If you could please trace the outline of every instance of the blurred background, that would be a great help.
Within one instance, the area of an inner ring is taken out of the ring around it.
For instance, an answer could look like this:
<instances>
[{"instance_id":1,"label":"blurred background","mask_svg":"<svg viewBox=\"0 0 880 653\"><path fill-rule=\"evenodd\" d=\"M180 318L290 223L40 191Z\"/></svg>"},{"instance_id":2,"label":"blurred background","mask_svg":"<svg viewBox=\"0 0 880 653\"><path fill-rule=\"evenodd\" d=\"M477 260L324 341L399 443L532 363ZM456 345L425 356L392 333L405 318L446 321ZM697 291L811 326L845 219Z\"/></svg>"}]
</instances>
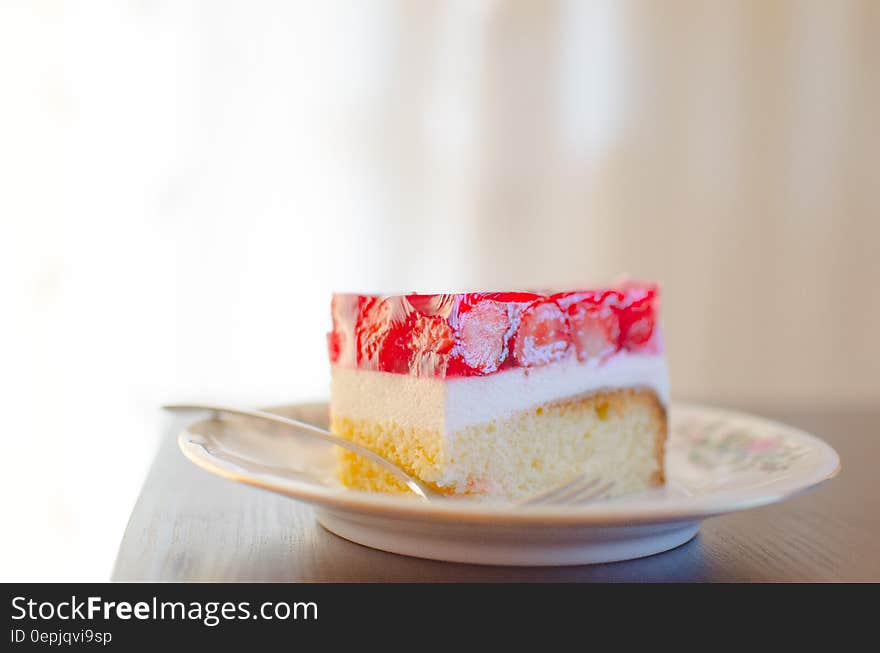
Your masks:
<instances>
[{"instance_id":1,"label":"blurred background","mask_svg":"<svg viewBox=\"0 0 880 653\"><path fill-rule=\"evenodd\" d=\"M4 406L0 579L108 579L122 532L163 430L162 401L196 399L266 405L328 396L325 342L331 290L500 289L607 281L622 272L659 281L664 285L664 324L675 398L752 408L797 407L846 411L880 405L880 73L880 3L873 0L633 1L483 1L257 2L161 0L5 1L0 4L0 385Z\"/></svg>"}]
</instances>

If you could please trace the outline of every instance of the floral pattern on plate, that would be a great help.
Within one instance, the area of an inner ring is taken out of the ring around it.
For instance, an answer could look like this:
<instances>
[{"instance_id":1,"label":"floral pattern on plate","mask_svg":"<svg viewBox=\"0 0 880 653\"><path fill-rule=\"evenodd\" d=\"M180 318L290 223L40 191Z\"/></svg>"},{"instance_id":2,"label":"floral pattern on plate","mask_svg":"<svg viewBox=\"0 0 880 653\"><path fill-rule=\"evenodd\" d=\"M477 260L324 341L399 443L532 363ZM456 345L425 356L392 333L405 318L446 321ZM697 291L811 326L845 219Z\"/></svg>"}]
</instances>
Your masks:
<instances>
[{"instance_id":1,"label":"floral pattern on plate","mask_svg":"<svg viewBox=\"0 0 880 653\"><path fill-rule=\"evenodd\" d=\"M667 450L667 473L671 480L669 489L674 494L690 496L701 495L745 485L761 486L768 481L778 479L790 474L801 464L811 451L800 439L793 437L785 427L772 428L767 421L758 425L752 418L689 410L684 410L671 422L671 435Z\"/></svg>"},{"instance_id":2,"label":"floral pattern on plate","mask_svg":"<svg viewBox=\"0 0 880 653\"><path fill-rule=\"evenodd\" d=\"M695 466L711 470L726 467L733 471L755 470L770 473L788 470L793 462L805 454L807 449L788 440L781 432L756 432L744 425L728 420L705 420L692 415L683 423L677 425L677 431L682 437L676 440L676 446L687 448L688 461Z\"/></svg>"}]
</instances>

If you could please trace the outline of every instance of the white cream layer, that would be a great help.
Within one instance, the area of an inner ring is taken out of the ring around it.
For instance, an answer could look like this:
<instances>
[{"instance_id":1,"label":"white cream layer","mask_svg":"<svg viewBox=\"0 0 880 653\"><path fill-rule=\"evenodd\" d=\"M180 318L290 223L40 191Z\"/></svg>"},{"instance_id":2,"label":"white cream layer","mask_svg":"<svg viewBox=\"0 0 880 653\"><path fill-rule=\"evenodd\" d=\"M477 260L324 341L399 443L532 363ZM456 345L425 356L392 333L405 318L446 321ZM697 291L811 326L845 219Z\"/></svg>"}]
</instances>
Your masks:
<instances>
[{"instance_id":1,"label":"white cream layer","mask_svg":"<svg viewBox=\"0 0 880 653\"><path fill-rule=\"evenodd\" d=\"M653 389L665 406L669 400L668 375L664 355L620 352L600 365L596 359L582 364L572 356L562 362L537 368L514 368L486 376L444 379L396 374L334 366L331 375L331 412L335 415L381 422L390 421L419 428L436 429L446 433L457 431L467 426L489 422L546 403L601 390L640 387Z\"/></svg>"}]
</instances>

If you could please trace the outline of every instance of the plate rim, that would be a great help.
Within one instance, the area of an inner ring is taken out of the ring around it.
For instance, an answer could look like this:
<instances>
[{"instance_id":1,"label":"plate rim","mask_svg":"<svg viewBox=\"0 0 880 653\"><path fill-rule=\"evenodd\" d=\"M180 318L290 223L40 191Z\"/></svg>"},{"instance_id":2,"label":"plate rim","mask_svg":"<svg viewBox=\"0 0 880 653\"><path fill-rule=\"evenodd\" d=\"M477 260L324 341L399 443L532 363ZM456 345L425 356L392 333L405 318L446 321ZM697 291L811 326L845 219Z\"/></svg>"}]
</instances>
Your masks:
<instances>
[{"instance_id":1,"label":"plate rim","mask_svg":"<svg viewBox=\"0 0 880 653\"><path fill-rule=\"evenodd\" d=\"M822 439L799 428L757 415L698 403L672 401L670 411L697 411L728 419L745 419L805 440L821 453L821 463L817 472L797 483L774 490L736 490L691 497L677 497L659 501L652 499L607 503L600 502L578 506L519 506L515 510L500 504L455 501L430 503L416 499L343 489L339 490L297 481L281 479L270 481L249 473L236 471L217 463L203 442L204 436L190 430L208 423L212 418L201 419L188 423L177 437L178 446L186 458L198 467L222 478L277 493L324 509L368 514L372 516L407 520L479 523L489 525L501 525L546 527L559 526L588 527L629 526L678 521L692 521L777 503L819 487L841 473L841 464L838 452ZM299 402L285 405L284 409L319 406L327 402Z\"/></svg>"}]
</instances>

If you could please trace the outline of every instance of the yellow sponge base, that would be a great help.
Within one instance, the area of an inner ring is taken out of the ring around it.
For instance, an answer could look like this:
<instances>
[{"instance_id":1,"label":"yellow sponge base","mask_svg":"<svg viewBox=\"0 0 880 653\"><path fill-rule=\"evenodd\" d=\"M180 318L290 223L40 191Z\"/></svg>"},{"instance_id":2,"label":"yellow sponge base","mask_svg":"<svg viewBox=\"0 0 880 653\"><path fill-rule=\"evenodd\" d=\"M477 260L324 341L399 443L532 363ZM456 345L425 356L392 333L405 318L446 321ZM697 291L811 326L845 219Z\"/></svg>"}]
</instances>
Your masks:
<instances>
[{"instance_id":1,"label":"yellow sponge base","mask_svg":"<svg viewBox=\"0 0 880 653\"><path fill-rule=\"evenodd\" d=\"M517 499L551 488L581 473L615 482L611 496L632 492L663 484L664 445L667 435L666 412L653 390L626 389L597 393L550 403L517 413L509 418L472 426L444 435L438 431L419 429L388 422L380 423L334 415L330 427L336 435L361 444L391 460L438 491L449 494ZM338 449L340 479L347 487L384 492L407 492L406 487L390 474L352 452Z\"/></svg>"}]
</instances>

